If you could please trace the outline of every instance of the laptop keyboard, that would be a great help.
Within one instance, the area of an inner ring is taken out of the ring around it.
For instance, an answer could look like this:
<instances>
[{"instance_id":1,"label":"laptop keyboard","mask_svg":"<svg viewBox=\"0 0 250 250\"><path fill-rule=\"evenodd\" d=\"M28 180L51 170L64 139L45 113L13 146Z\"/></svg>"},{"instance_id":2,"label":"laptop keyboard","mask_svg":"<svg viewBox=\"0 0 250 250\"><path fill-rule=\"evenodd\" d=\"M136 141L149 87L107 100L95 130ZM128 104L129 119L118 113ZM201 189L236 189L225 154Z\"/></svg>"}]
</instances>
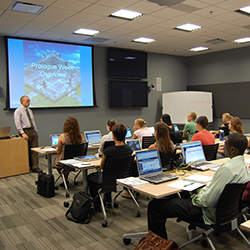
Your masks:
<instances>
[{"instance_id":1,"label":"laptop keyboard","mask_svg":"<svg viewBox=\"0 0 250 250\"><path fill-rule=\"evenodd\" d=\"M176 179L176 176L169 174L161 173L156 175L150 176L145 177L149 180L160 181L164 180L164 181Z\"/></svg>"}]
</instances>

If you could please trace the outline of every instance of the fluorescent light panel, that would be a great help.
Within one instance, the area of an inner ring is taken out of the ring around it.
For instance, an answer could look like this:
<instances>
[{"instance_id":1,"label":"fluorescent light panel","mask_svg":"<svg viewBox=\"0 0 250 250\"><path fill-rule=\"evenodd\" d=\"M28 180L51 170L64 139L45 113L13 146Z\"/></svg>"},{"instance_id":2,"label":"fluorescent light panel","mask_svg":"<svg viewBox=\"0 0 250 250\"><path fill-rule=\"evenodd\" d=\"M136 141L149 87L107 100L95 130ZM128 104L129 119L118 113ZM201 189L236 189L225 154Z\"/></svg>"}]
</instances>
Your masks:
<instances>
[{"instance_id":1,"label":"fluorescent light panel","mask_svg":"<svg viewBox=\"0 0 250 250\"><path fill-rule=\"evenodd\" d=\"M135 39L132 41L142 43L148 43L146 44L154 42L156 40L152 38L140 37Z\"/></svg>"},{"instance_id":2,"label":"fluorescent light panel","mask_svg":"<svg viewBox=\"0 0 250 250\"><path fill-rule=\"evenodd\" d=\"M195 24L187 23L186 24L180 25L175 28L176 29L182 30L190 32L195 30L200 29L203 27Z\"/></svg>"},{"instance_id":3,"label":"fluorescent light panel","mask_svg":"<svg viewBox=\"0 0 250 250\"><path fill-rule=\"evenodd\" d=\"M198 46L200 47L195 47L190 49L190 51L198 52L208 50L210 49L208 47Z\"/></svg>"},{"instance_id":4,"label":"fluorescent light panel","mask_svg":"<svg viewBox=\"0 0 250 250\"><path fill-rule=\"evenodd\" d=\"M233 42L238 43L243 43L250 42L250 37L246 37L244 38L240 38L233 41Z\"/></svg>"},{"instance_id":5,"label":"fluorescent light panel","mask_svg":"<svg viewBox=\"0 0 250 250\"><path fill-rule=\"evenodd\" d=\"M250 15L250 6L247 6L243 7L235 11L237 12L248 15Z\"/></svg>"},{"instance_id":6,"label":"fluorescent light panel","mask_svg":"<svg viewBox=\"0 0 250 250\"><path fill-rule=\"evenodd\" d=\"M134 11L123 9L121 9L111 14L110 16L122 18L132 20L138 17L142 16L142 13Z\"/></svg>"},{"instance_id":7,"label":"fluorescent light panel","mask_svg":"<svg viewBox=\"0 0 250 250\"><path fill-rule=\"evenodd\" d=\"M24 2L14 1L9 8L9 9L22 12L30 13L34 14L38 14L46 8L47 6L40 5L36 4L26 3Z\"/></svg>"},{"instance_id":8,"label":"fluorescent light panel","mask_svg":"<svg viewBox=\"0 0 250 250\"><path fill-rule=\"evenodd\" d=\"M88 29L82 28L79 29L74 31L73 33L76 34L87 35L91 36L95 35L99 33L99 31L95 30Z\"/></svg>"}]
</instances>

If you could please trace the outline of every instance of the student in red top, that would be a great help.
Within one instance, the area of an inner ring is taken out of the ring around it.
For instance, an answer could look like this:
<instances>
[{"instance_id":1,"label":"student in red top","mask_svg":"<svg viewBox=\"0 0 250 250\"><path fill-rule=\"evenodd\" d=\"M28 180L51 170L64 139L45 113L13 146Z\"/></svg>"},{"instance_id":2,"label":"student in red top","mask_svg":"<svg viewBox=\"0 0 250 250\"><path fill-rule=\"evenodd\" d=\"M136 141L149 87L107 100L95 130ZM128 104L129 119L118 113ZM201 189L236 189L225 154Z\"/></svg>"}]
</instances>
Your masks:
<instances>
[{"instance_id":1,"label":"student in red top","mask_svg":"<svg viewBox=\"0 0 250 250\"><path fill-rule=\"evenodd\" d=\"M204 145L208 145L213 144L215 143L215 139L213 134L205 129L208 127L208 120L206 116L201 116L197 118L196 123L196 127L198 132L193 135L192 141L201 141L201 144Z\"/></svg>"}]
</instances>

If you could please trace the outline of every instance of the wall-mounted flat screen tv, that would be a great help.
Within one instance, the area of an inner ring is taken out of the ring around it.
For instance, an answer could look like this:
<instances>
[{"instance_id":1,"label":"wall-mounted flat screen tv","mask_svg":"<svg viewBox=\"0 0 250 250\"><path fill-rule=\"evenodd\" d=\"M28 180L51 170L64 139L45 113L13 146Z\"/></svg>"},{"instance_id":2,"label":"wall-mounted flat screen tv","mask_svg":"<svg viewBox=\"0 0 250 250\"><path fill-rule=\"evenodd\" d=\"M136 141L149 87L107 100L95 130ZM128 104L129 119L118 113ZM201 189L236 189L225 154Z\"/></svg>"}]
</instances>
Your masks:
<instances>
[{"instance_id":1,"label":"wall-mounted flat screen tv","mask_svg":"<svg viewBox=\"0 0 250 250\"><path fill-rule=\"evenodd\" d=\"M147 107L148 105L148 85L147 81L139 81L133 80L135 81L114 80L110 80L109 83L109 103L110 108L134 108Z\"/></svg>"},{"instance_id":2,"label":"wall-mounted flat screen tv","mask_svg":"<svg viewBox=\"0 0 250 250\"><path fill-rule=\"evenodd\" d=\"M93 47L84 45L35 40L7 37L6 42L8 65L8 80L6 108L9 109L17 108L20 104L20 96L27 95L31 100L30 107L35 108L81 107L91 107L96 105L95 100L94 86L93 57Z\"/></svg>"},{"instance_id":3,"label":"wall-mounted flat screen tv","mask_svg":"<svg viewBox=\"0 0 250 250\"><path fill-rule=\"evenodd\" d=\"M109 48L108 53L108 62L109 70L108 68L110 78L119 78L140 79L146 79L147 77L147 54L148 53L139 51L122 49L114 48Z\"/></svg>"}]
</instances>

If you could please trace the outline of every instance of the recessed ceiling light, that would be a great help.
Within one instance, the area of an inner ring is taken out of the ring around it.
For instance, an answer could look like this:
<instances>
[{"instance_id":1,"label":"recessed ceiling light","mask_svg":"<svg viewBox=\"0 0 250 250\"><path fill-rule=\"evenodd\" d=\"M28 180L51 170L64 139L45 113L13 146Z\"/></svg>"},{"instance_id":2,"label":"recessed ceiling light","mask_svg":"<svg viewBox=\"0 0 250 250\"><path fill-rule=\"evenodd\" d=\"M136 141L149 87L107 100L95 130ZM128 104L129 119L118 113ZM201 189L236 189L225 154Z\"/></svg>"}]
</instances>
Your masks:
<instances>
[{"instance_id":1,"label":"recessed ceiling light","mask_svg":"<svg viewBox=\"0 0 250 250\"><path fill-rule=\"evenodd\" d=\"M111 14L110 16L115 17L116 17L132 20L138 17L142 16L142 13L134 11L123 9L121 9Z\"/></svg>"},{"instance_id":2,"label":"recessed ceiling light","mask_svg":"<svg viewBox=\"0 0 250 250\"><path fill-rule=\"evenodd\" d=\"M185 23L187 24L180 25L175 28L176 29L190 32L195 30L200 29L203 27L201 26L189 23Z\"/></svg>"},{"instance_id":3,"label":"recessed ceiling light","mask_svg":"<svg viewBox=\"0 0 250 250\"><path fill-rule=\"evenodd\" d=\"M198 52L208 50L210 49L208 47L198 46L200 47L195 47L190 49L190 51Z\"/></svg>"},{"instance_id":4,"label":"recessed ceiling light","mask_svg":"<svg viewBox=\"0 0 250 250\"><path fill-rule=\"evenodd\" d=\"M16 1L14 1L9 7L8 9L16 11L25 12L34 14L38 14L42 12L47 6L35 4L22 2Z\"/></svg>"},{"instance_id":5,"label":"recessed ceiling light","mask_svg":"<svg viewBox=\"0 0 250 250\"><path fill-rule=\"evenodd\" d=\"M146 43L146 44L151 43L155 41L156 41L156 40L152 38L140 37L141 38L137 38L133 40L133 42Z\"/></svg>"},{"instance_id":6,"label":"recessed ceiling light","mask_svg":"<svg viewBox=\"0 0 250 250\"><path fill-rule=\"evenodd\" d=\"M74 31L73 33L76 34L86 35L93 36L99 33L99 31L95 30L81 28L79 29Z\"/></svg>"},{"instance_id":7,"label":"recessed ceiling light","mask_svg":"<svg viewBox=\"0 0 250 250\"><path fill-rule=\"evenodd\" d=\"M233 42L238 43L243 43L250 42L250 37L246 37L244 38L240 38L233 41Z\"/></svg>"},{"instance_id":8,"label":"recessed ceiling light","mask_svg":"<svg viewBox=\"0 0 250 250\"><path fill-rule=\"evenodd\" d=\"M250 15L250 6L247 6L243 7L235 11L237 12L248 15Z\"/></svg>"}]
</instances>

